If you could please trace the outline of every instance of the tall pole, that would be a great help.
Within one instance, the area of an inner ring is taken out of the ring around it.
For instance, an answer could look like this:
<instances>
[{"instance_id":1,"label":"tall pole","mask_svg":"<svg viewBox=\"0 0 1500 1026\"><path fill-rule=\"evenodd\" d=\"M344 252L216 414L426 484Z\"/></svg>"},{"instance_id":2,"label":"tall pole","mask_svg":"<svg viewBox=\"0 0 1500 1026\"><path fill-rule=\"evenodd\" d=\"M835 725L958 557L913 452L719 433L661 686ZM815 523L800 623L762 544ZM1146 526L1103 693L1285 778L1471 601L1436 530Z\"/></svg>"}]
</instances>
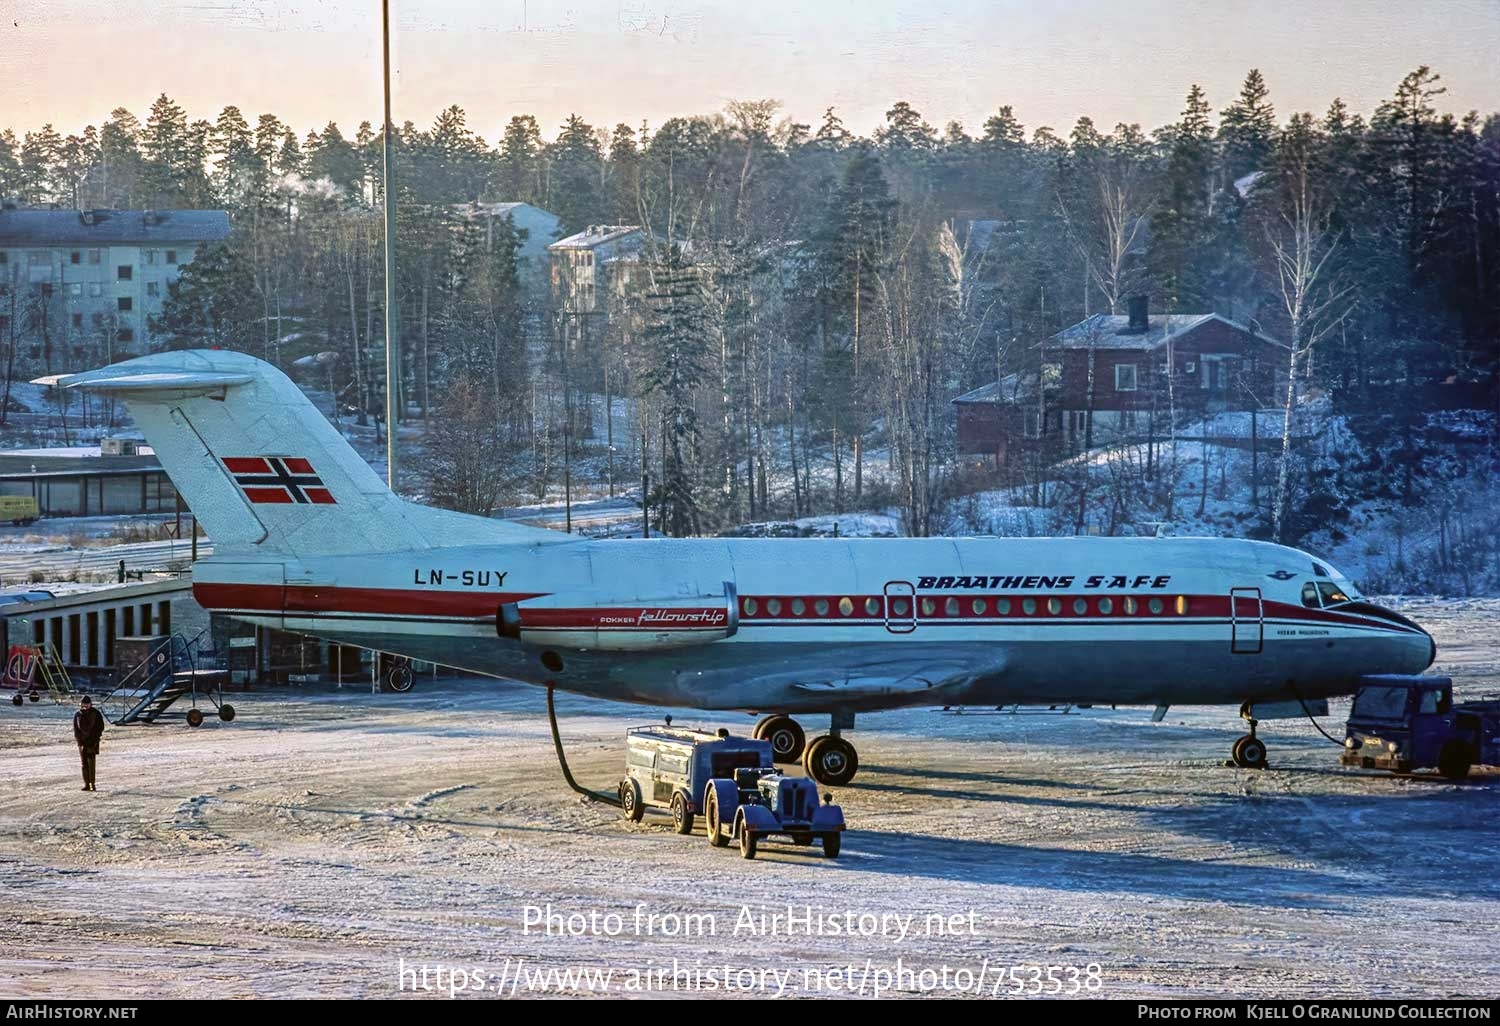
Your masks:
<instances>
[{"instance_id":1,"label":"tall pole","mask_svg":"<svg viewBox=\"0 0 1500 1026\"><path fill-rule=\"evenodd\" d=\"M389 0L382 0L383 81L384 97L383 166L385 231L385 270L386 398L385 405L388 484L393 493L397 488L397 448L396 435L400 358L399 322L397 308L395 244L395 200L396 192L391 103Z\"/></svg>"}]
</instances>

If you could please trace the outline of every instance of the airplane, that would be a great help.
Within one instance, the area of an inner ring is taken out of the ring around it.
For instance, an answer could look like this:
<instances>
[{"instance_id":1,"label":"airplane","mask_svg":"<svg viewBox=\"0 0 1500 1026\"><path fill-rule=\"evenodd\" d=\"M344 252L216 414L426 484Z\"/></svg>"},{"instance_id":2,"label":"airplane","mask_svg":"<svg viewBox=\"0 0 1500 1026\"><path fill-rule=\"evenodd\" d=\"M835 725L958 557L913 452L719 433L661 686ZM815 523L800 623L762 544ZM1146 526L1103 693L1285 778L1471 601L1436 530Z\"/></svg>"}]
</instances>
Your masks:
<instances>
[{"instance_id":1,"label":"airplane","mask_svg":"<svg viewBox=\"0 0 1500 1026\"><path fill-rule=\"evenodd\" d=\"M590 539L416 504L394 494L291 380L267 362L228 350L194 350L159 353L39 383L123 399L171 479L214 543L213 555L194 564L193 594L202 607L256 624L488 675L614 700L764 714L753 734L771 741L777 762L797 764L822 784L845 785L858 771L858 753L846 736L857 714L919 705L1086 704L1223 704L1239 706L1250 727L1230 753L1236 766L1265 767L1267 750L1256 734L1255 708L1352 694L1364 675L1421 673L1437 656L1433 638L1409 618L1368 601L1328 562L1297 549L1256 541L1212 538ZM828 715L830 730L809 741L797 717Z\"/></svg>"}]
</instances>

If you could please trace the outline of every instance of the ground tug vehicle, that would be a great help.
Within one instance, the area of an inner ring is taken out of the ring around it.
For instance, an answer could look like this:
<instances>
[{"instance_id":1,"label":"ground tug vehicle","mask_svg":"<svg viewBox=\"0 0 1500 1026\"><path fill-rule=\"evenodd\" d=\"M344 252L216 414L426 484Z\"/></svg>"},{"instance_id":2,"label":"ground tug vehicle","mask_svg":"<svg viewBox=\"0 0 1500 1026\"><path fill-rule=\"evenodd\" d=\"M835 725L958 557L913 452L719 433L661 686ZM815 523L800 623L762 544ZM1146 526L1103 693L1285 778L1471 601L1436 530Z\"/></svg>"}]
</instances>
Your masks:
<instances>
[{"instance_id":1,"label":"ground tug vehicle","mask_svg":"<svg viewBox=\"0 0 1500 1026\"><path fill-rule=\"evenodd\" d=\"M26 526L36 521L40 516L39 506L36 498L29 496L16 496L0 495L0 521L8 521L17 526Z\"/></svg>"},{"instance_id":2,"label":"ground tug vehicle","mask_svg":"<svg viewBox=\"0 0 1500 1026\"><path fill-rule=\"evenodd\" d=\"M1500 702L1494 700L1453 704L1451 678L1396 675L1376 675L1362 679L1347 722L1342 764L1402 773L1433 767L1448 779L1462 779L1477 765L1500 766Z\"/></svg>"},{"instance_id":3,"label":"ground tug vehicle","mask_svg":"<svg viewBox=\"0 0 1500 1026\"><path fill-rule=\"evenodd\" d=\"M698 814L704 815L706 837L713 847L723 847L737 841L743 858L754 859L761 839L780 834L801 847L820 840L825 858L837 858L845 825L842 811L827 794L820 800L815 780L784 775L775 767L772 744L768 740L734 737L724 728L715 733L672 727L668 725L633 727L627 731L627 773L618 786L619 805L626 819L639 823L648 807L670 809L676 832L691 834Z\"/></svg>"}]
</instances>

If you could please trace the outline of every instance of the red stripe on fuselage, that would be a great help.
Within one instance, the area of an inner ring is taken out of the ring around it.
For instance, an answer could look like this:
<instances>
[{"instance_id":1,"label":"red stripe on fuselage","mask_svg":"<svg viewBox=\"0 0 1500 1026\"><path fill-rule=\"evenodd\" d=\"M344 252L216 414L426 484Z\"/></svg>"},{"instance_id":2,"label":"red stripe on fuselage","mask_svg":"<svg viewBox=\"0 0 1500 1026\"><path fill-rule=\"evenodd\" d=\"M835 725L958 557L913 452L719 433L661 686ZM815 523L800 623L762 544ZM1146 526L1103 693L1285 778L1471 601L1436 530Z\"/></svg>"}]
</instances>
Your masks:
<instances>
[{"instance_id":1,"label":"red stripe on fuselage","mask_svg":"<svg viewBox=\"0 0 1500 1026\"><path fill-rule=\"evenodd\" d=\"M495 617L499 604L524 601L544 593L500 593L296 585L258 585L205 582L194 584L194 597L206 608L263 612L272 615L340 613L485 619ZM940 612L916 617L918 623L960 622L966 624L1076 622L1083 620L1120 620L1149 623L1192 622L1201 619L1226 619L1229 614L1229 596L1187 596L1187 613L1176 614L1176 596L1135 596L1136 613L1124 613L1124 596L1087 596L1090 615L1074 615L1071 602L1082 595L956 595L962 613L950 617ZM763 612L767 597L745 596L741 601L741 626L884 626L885 620L839 613L837 600L826 596L806 597L806 615L787 620L793 596L770 596L783 601L784 616L770 617ZM630 623L646 606L627 607L523 610L523 627L539 629L631 629ZM1400 624L1266 600L1264 607L1265 618L1407 632ZM713 624L669 621L640 624L635 630L701 630ZM987 602L988 617L962 614L979 597ZM1109 614L1097 614L1099 597L1109 597L1113 608ZM830 598L829 612L822 616L815 613L817 598ZM995 612L995 599L1006 598L1011 604L1008 615ZM1058 614L1048 613L1047 598L1057 598L1064 604ZM743 613L745 600L754 599L760 612L753 616ZM1022 601L1029 597L1036 601L1035 613L1024 614ZM929 596L937 611L943 610L948 596ZM1149 599L1162 599L1162 613L1149 613ZM1253 622L1254 618L1241 606L1240 619ZM862 611L864 599L876 596L855 597L856 609ZM720 607L703 607L702 612L716 611ZM910 617L896 619L909 624Z\"/></svg>"},{"instance_id":2,"label":"red stripe on fuselage","mask_svg":"<svg viewBox=\"0 0 1500 1026\"><path fill-rule=\"evenodd\" d=\"M493 618L500 604L537 597L532 593L499 593L295 585L271 585L201 582L193 585L194 597L204 608L262 612L271 615L338 612L411 616L459 617L476 619Z\"/></svg>"}]
</instances>

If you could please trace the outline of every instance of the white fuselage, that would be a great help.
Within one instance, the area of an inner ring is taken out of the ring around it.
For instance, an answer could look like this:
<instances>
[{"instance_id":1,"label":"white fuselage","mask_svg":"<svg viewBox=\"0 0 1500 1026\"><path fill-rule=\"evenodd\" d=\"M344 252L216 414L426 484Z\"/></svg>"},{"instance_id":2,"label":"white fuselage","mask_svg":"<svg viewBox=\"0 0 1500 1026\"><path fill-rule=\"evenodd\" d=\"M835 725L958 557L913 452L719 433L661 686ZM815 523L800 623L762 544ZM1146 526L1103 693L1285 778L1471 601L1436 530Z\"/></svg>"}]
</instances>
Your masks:
<instances>
[{"instance_id":1,"label":"white fuselage","mask_svg":"<svg viewBox=\"0 0 1500 1026\"><path fill-rule=\"evenodd\" d=\"M196 566L195 593L204 606L270 626L469 670L618 700L724 709L849 712L911 705L1004 702L1229 703L1350 693L1362 674L1421 672L1434 658L1432 639L1414 623L1363 601L1324 604L1307 586L1355 595L1349 582L1310 555L1280 546L1231 539L1055 539L643 540L473 546L273 561L215 557Z\"/></svg>"}]
</instances>

